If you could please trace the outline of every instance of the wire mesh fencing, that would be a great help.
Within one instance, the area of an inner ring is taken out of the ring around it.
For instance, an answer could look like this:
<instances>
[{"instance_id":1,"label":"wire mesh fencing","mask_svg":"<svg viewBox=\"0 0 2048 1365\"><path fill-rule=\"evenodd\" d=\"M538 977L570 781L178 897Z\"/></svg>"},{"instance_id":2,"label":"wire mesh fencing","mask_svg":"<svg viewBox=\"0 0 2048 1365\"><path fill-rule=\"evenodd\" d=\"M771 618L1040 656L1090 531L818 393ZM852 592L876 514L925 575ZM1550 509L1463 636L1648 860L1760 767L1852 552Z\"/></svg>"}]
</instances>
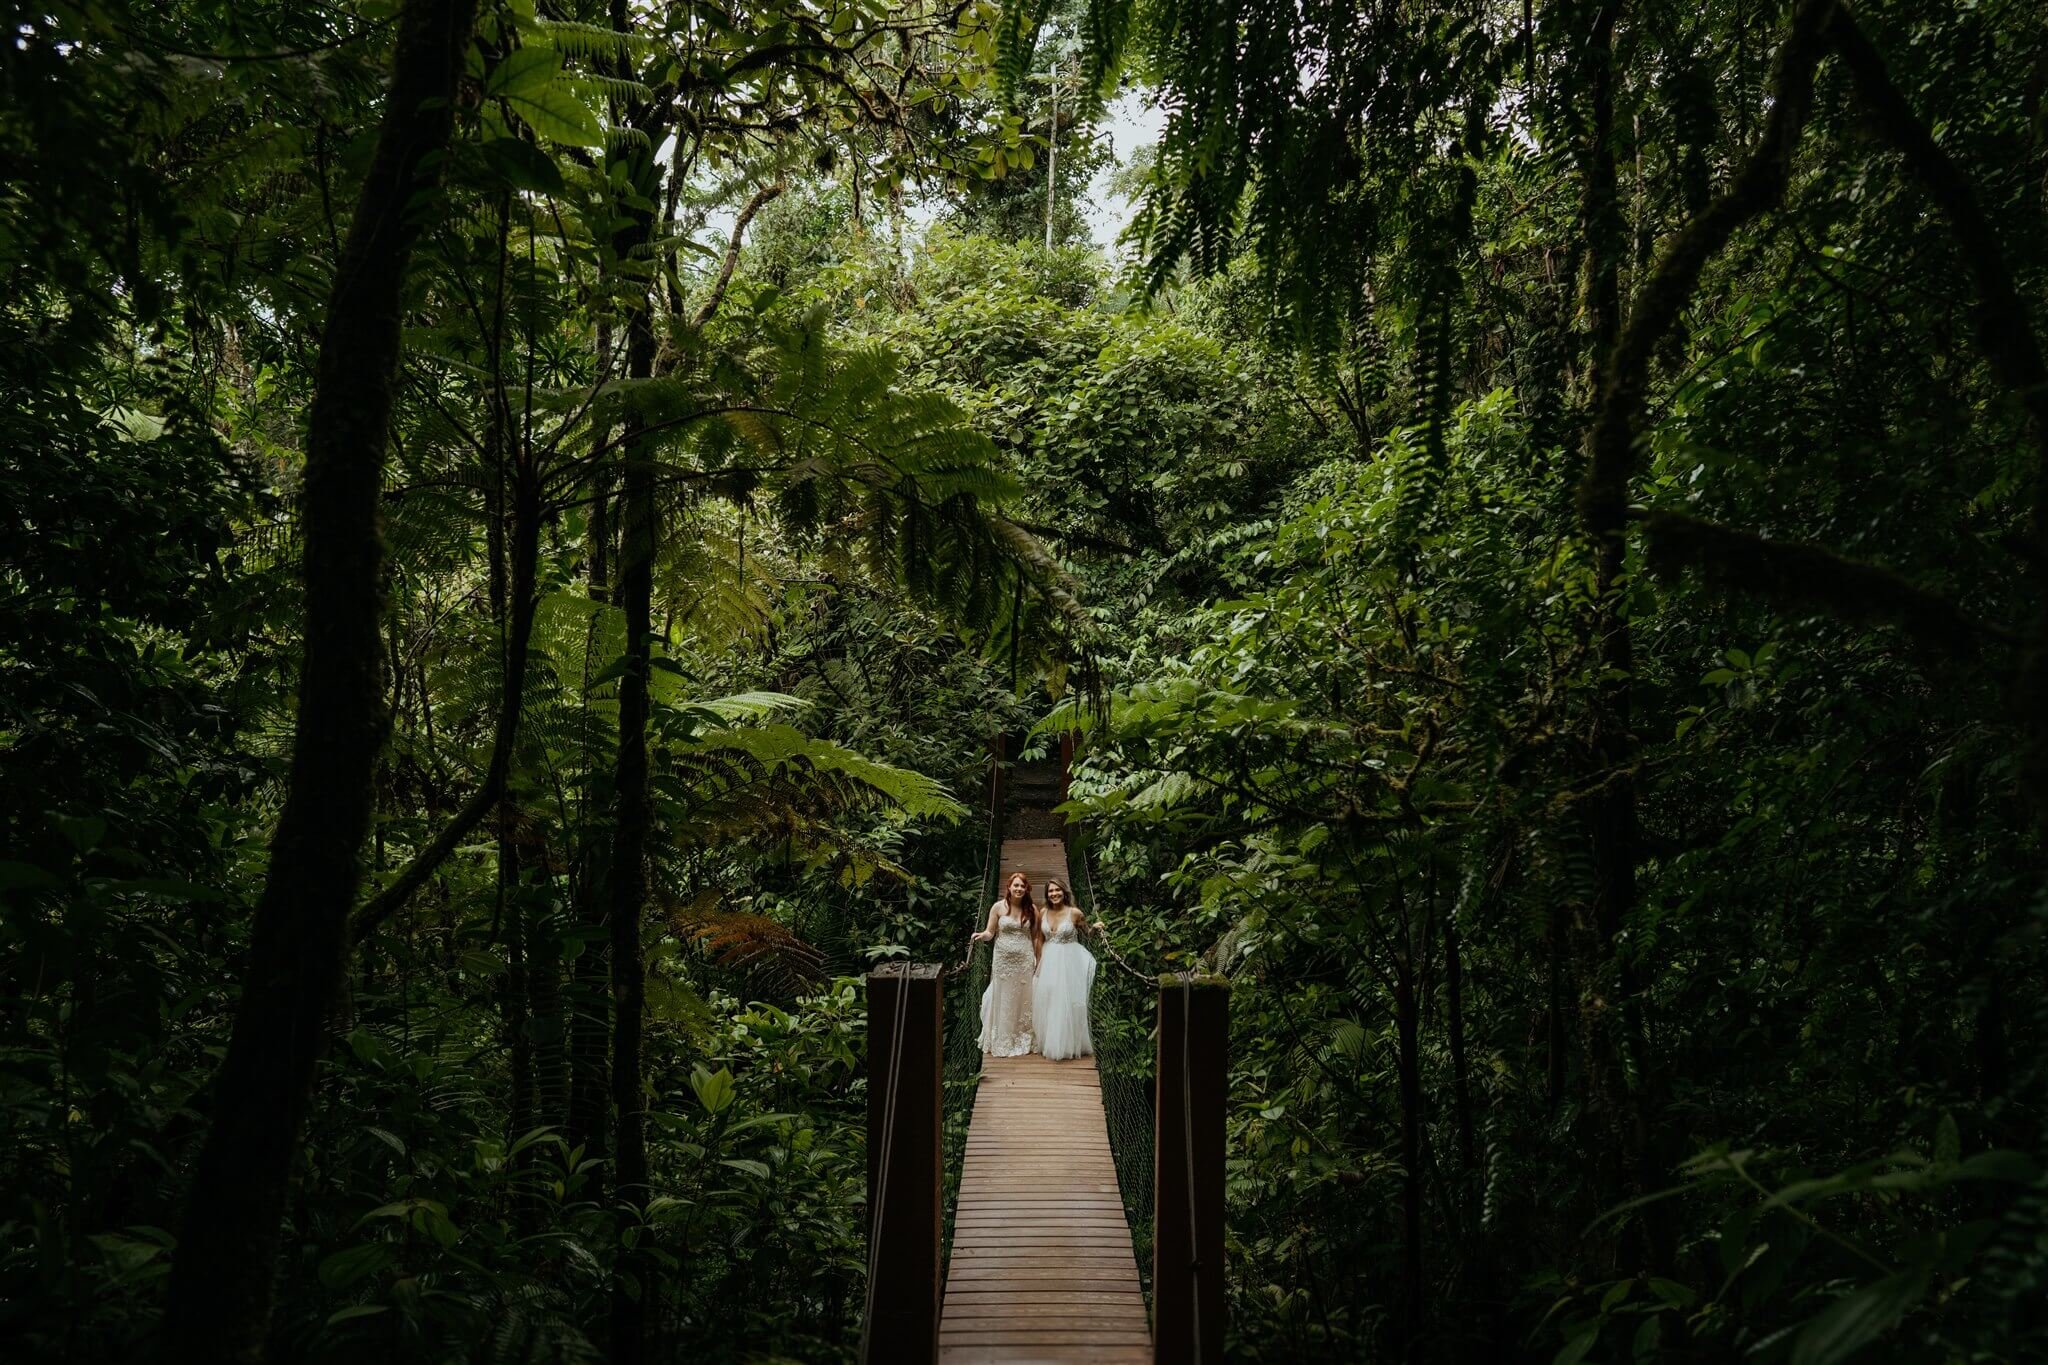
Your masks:
<instances>
[{"instance_id":1,"label":"wire mesh fencing","mask_svg":"<svg viewBox=\"0 0 2048 1365\"><path fill-rule=\"evenodd\" d=\"M1090 1020L1109 1141L1142 1286L1150 1302L1153 1234L1154 1099L1156 984L1124 963L1106 936L1097 939L1111 953L1107 961L1099 961L1090 1002ZM1069 859L1078 862L1085 900L1082 909L1093 919L1098 908L1086 849L1076 845Z\"/></svg>"},{"instance_id":2,"label":"wire mesh fencing","mask_svg":"<svg viewBox=\"0 0 2048 1365\"><path fill-rule=\"evenodd\" d=\"M942 1086L942 1162L944 1175L942 1264L949 1266L956 1209L964 1165L964 1154L982 1068L980 1003L991 974L991 952L978 945L971 947L963 965L947 973L945 988L950 994L946 1007ZM983 872L981 895L966 931L972 933L982 928L982 917L996 896L997 860L1002 821L1000 811L992 811L990 837Z\"/></svg>"}]
</instances>

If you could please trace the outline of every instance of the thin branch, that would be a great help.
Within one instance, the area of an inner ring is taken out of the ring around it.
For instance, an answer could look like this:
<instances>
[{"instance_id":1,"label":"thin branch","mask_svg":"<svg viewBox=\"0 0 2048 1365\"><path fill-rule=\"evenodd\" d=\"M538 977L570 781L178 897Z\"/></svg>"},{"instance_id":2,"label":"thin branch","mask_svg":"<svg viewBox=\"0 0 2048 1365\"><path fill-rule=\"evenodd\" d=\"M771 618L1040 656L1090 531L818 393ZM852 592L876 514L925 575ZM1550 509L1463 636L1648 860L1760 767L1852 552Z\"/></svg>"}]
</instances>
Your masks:
<instances>
[{"instance_id":1,"label":"thin branch","mask_svg":"<svg viewBox=\"0 0 2048 1365\"><path fill-rule=\"evenodd\" d=\"M2025 304L2016 287L1999 234L1985 213L1969 180L1951 157L1939 146L1890 77L1883 58L1846 9L1835 16L1829 34L1879 132L1905 160L1908 170L1935 202L1953 234L1976 294L1973 316L1979 346L1996 378L2010 391L2029 415L2031 432L2044 477L2037 490L2035 534L2048 537L2048 371Z\"/></svg>"},{"instance_id":2,"label":"thin branch","mask_svg":"<svg viewBox=\"0 0 2048 1365\"><path fill-rule=\"evenodd\" d=\"M2008 630L1974 618L1951 600L1916 585L1891 570L1844 557L1817 545L1769 540L1755 533L1672 512L1652 512L1644 518L1651 565L1659 573L1673 574L1690 565L1720 583L1754 592L1768 600L1817 606L1846 621L1895 625L1917 640L1950 656L1975 657L1987 643L2016 644L2018 638Z\"/></svg>"},{"instance_id":3,"label":"thin branch","mask_svg":"<svg viewBox=\"0 0 2048 1365\"><path fill-rule=\"evenodd\" d=\"M358 909L349 922L350 939L358 944L370 936L415 893L498 803L509 777L520 724L531 636L539 599L536 583L540 511L538 487L530 476L522 478L514 511L513 579L508 639L505 646L501 695L492 747L483 781L429 843L420 849L391 882Z\"/></svg>"},{"instance_id":4,"label":"thin branch","mask_svg":"<svg viewBox=\"0 0 2048 1365\"><path fill-rule=\"evenodd\" d=\"M1635 464L1637 429L1646 401L1651 358L1690 302L1704 268L1742 226L1779 204L1789 183L1792 162L1810 109L1815 69L1826 51L1825 29L1838 7L1838 0L1802 0L1778 57L1770 110L1762 135L1728 189L1678 233L1637 297L1630 321L1615 345L1601 393L1598 414L1588 439L1589 465L1579 493L1581 514L1588 530L1602 538L1618 538L1625 530L1629 480Z\"/></svg>"},{"instance_id":5,"label":"thin branch","mask_svg":"<svg viewBox=\"0 0 2048 1365\"><path fill-rule=\"evenodd\" d=\"M736 217L718 277L705 301L692 319L693 329L701 329L710 321L722 303L737 265L745 232L755 215L767 204L784 192L786 185L779 181L758 189Z\"/></svg>"}]
</instances>

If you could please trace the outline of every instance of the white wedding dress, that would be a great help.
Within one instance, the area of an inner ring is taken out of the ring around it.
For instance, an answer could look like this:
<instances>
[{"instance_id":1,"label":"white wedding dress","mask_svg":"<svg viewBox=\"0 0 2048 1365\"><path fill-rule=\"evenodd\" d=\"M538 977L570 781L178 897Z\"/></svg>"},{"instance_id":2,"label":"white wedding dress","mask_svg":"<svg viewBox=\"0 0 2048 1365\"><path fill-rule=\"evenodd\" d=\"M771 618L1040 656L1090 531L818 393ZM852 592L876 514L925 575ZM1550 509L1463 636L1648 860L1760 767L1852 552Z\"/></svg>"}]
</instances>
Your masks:
<instances>
[{"instance_id":1,"label":"white wedding dress","mask_svg":"<svg viewBox=\"0 0 2048 1365\"><path fill-rule=\"evenodd\" d=\"M990 983L981 1000L981 1051L1000 1058L1026 1055L1034 1050L1033 1015L1032 1011L1034 954L1027 923L1022 917L1003 912L998 920Z\"/></svg>"},{"instance_id":2,"label":"white wedding dress","mask_svg":"<svg viewBox=\"0 0 2048 1365\"><path fill-rule=\"evenodd\" d=\"M1093 1054L1089 1022L1089 999L1098 964L1090 951L1078 941L1074 922L1068 918L1046 937L1032 991L1032 1011L1038 1051L1050 1060L1063 1060Z\"/></svg>"}]
</instances>

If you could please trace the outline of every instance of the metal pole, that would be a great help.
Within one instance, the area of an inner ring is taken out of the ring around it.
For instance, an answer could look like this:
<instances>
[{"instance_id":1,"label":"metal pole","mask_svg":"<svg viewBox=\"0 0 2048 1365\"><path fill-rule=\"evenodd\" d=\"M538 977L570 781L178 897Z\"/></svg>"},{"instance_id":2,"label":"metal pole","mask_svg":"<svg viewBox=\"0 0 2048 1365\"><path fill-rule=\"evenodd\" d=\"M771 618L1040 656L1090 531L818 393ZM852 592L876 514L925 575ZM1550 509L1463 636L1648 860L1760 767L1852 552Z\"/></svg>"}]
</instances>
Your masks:
<instances>
[{"instance_id":1,"label":"metal pole","mask_svg":"<svg viewBox=\"0 0 2048 1365\"><path fill-rule=\"evenodd\" d=\"M1045 248L1049 252L1053 246L1053 216L1054 212L1057 162L1058 80L1059 69L1057 57L1052 63L1051 110L1048 134L1048 154L1045 232Z\"/></svg>"}]
</instances>

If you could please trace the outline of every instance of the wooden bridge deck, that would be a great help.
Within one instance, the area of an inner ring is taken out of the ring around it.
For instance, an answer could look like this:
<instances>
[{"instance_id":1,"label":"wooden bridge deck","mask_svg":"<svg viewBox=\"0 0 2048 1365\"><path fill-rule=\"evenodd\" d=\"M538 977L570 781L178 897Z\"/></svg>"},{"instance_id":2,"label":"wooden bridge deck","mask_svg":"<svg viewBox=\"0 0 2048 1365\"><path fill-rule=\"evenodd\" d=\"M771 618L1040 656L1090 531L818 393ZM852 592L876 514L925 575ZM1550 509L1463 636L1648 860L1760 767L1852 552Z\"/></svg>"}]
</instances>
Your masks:
<instances>
[{"instance_id":1,"label":"wooden bridge deck","mask_svg":"<svg viewBox=\"0 0 2048 1365\"><path fill-rule=\"evenodd\" d=\"M1148 1362L1153 1358L1149 1323L1110 1149L1098 1077L1092 1057L1057 1063L1034 1056L985 1059L966 1149L940 1328L941 1365L967 1365L971 1362ZM1022 867L1040 889L1047 874L1068 878L1060 840L1009 840L1003 847L1003 873Z\"/></svg>"}]
</instances>

